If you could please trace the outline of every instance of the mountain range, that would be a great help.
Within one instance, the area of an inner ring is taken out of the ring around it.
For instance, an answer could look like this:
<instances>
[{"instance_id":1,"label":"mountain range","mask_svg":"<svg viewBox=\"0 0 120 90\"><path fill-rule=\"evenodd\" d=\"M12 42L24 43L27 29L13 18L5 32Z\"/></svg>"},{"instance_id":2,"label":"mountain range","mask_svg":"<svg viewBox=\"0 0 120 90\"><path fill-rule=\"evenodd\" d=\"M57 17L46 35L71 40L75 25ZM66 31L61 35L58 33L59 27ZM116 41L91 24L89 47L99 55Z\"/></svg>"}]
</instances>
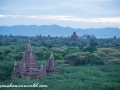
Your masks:
<instances>
[{"instance_id":1,"label":"mountain range","mask_svg":"<svg viewBox=\"0 0 120 90\"><path fill-rule=\"evenodd\" d=\"M92 28L82 29L78 28L78 29L68 27L64 27L56 25L43 25L39 26L33 25L17 25L13 26L0 26L0 34L6 35L6 34L8 35L13 34L11 35L16 35L31 36L41 35L40 34L43 36L47 36L49 35L54 37L56 36L60 37L61 36L66 37L71 36L74 31L76 32L78 36L82 36L84 34L90 34L96 36L98 38L113 38L115 36L118 38L120 38L120 29L118 28L109 27L103 28Z\"/></svg>"}]
</instances>

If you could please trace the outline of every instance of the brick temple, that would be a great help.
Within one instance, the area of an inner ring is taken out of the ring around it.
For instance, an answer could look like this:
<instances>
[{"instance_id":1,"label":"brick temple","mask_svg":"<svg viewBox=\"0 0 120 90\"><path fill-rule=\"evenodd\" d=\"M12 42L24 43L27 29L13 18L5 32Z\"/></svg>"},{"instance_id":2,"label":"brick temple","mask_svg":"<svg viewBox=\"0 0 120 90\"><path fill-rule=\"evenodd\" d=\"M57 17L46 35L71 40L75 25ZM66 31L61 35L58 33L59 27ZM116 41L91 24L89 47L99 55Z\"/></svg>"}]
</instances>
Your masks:
<instances>
[{"instance_id":1,"label":"brick temple","mask_svg":"<svg viewBox=\"0 0 120 90\"><path fill-rule=\"evenodd\" d=\"M72 36L71 37L71 41L78 41L79 39L79 37L77 36L75 31L74 31Z\"/></svg>"},{"instance_id":2,"label":"brick temple","mask_svg":"<svg viewBox=\"0 0 120 90\"><path fill-rule=\"evenodd\" d=\"M42 77L46 76L50 74L58 74L58 69L57 71L56 65L52 52L51 53L50 57L48 59L47 66L45 67L41 64L42 65L38 66L35 59L35 55L32 49L31 50L30 40L28 44L28 45L25 52L24 52L22 61L21 62L18 66L15 60L14 67L14 69L12 73L12 77L22 78L35 79L40 79Z\"/></svg>"}]
</instances>

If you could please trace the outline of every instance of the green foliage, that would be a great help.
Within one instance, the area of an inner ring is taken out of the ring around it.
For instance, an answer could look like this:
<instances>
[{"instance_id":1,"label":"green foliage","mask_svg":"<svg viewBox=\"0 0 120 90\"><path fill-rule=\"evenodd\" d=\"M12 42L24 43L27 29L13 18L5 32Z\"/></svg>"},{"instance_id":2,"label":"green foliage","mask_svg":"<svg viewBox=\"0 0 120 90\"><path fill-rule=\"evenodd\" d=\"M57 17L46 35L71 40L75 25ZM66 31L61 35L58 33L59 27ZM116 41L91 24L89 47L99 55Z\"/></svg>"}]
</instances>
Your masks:
<instances>
[{"instance_id":1,"label":"green foliage","mask_svg":"<svg viewBox=\"0 0 120 90\"><path fill-rule=\"evenodd\" d=\"M63 49L59 47L60 48L56 47L53 47L49 49L53 51L56 53L62 53L64 50Z\"/></svg>"},{"instance_id":2,"label":"green foliage","mask_svg":"<svg viewBox=\"0 0 120 90\"><path fill-rule=\"evenodd\" d=\"M86 52L91 52L92 53L97 50L96 45L97 47L98 43L92 40L90 42L90 46L87 47L82 50Z\"/></svg>"},{"instance_id":3,"label":"green foliage","mask_svg":"<svg viewBox=\"0 0 120 90\"><path fill-rule=\"evenodd\" d=\"M4 57L4 53L3 50L0 49L0 61L3 61Z\"/></svg>"},{"instance_id":4,"label":"green foliage","mask_svg":"<svg viewBox=\"0 0 120 90\"><path fill-rule=\"evenodd\" d=\"M62 54L60 53L55 53L53 54L55 59L58 60L63 60Z\"/></svg>"},{"instance_id":5,"label":"green foliage","mask_svg":"<svg viewBox=\"0 0 120 90\"><path fill-rule=\"evenodd\" d=\"M66 55L64 59L65 59L65 63L68 64L78 66L79 65L92 64L103 64L104 63L100 57L96 55L92 54L88 52L85 52L81 53L74 53Z\"/></svg>"},{"instance_id":6,"label":"green foliage","mask_svg":"<svg viewBox=\"0 0 120 90\"><path fill-rule=\"evenodd\" d=\"M37 61L38 59L42 59L42 58L44 54L44 52L42 51L36 51L35 53Z\"/></svg>"},{"instance_id":7,"label":"green foliage","mask_svg":"<svg viewBox=\"0 0 120 90\"><path fill-rule=\"evenodd\" d=\"M98 43L92 40L90 42L90 46L94 47L98 45Z\"/></svg>"},{"instance_id":8,"label":"green foliage","mask_svg":"<svg viewBox=\"0 0 120 90\"><path fill-rule=\"evenodd\" d=\"M61 54L64 56L71 53L76 53L81 52L78 47L70 47L66 49L65 49L63 53Z\"/></svg>"},{"instance_id":9,"label":"green foliage","mask_svg":"<svg viewBox=\"0 0 120 90\"><path fill-rule=\"evenodd\" d=\"M3 81L10 78L11 76L11 72L13 69L13 62L5 62L7 61L0 63L0 81Z\"/></svg>"},{"instance_id":10,"label":"green foliage","mask_svg":"<svg viewBox=\"0 0 120 90\"><path fill-rule=\"evenodd\" d=\"M57 60L63 60L62 54L58 53L53 53L53 55L56 61ZM50 52L47 52L43 55L42 60L48 60L48 59L50 56Z\"/></svg>"},{"instance_id":11,"label":"green foliage","mask_svg":"<svg viewBox=\"0 0 120 90\"><path fill-rule=\"evenodd\" d=\"M91 52L92 53L97 50L97 48L93 46L90 46L84 49L82 50L86 52Z\"/></svg>"},{"instance_id":12,"label":"green foliage","mask_svg":"<svg viewBox=\"0 0 120 90\"><path fill-rule=\"evenodd\" d=\"M21 59L22 61L23 56L23 52L20 52L14 55L14 60L20 61Z\"/></svg>"},{"instance_id":13,"label":"green foliage","mask_svg":"<svg viewBox=\"0 0 120 90\"><path fill-rule=\"evenodd\" d=\"M50 54L51 53L48 52L44 53L44 54L42 58L42 60L48 60L49 56L50 58Z\"/></svg>"},{"instance_id":14,"label":"green foliage","mask_svg":"<svg viewBox=\"0 0 120 90\"><path fill-rule=\"evenodd\" d=\"M89 41L90 45L90 46L85 48L83 47L87 45L87 40L81 40L77 42L69 42L69 38L56 38L52 37L48 39L47 37L43 37L43 41L39 41L36 37L16 36L11 35L13 36L4 36L4 40L1 39L0 42L0 85L6 85L12 83L17 85L22 84L24 85L38 83L41 85L48 85L48 87L47 88L8 88L13 90L47 90L45 89L54 90L119 90L120 86L120 46L119 39L114 40L112 39L101 39L91 40ZM48 60L50 53L51 49L53 52L53 54L57 64L56 64L59 71L59 75L51 75L38 80L30 80L23 78L25 79L12 78L11 80L11 73L13 70L13 60L14 62L15 58L18 63L22 58L24 52L27 46L28 40L31 40L31 45L34 52L36 56L36 59L39 66L42 62L42 64L46 65L46 60ZM1 90L9 90L6 88L1 88ZM42 61L39 60L44 60Z\"/></svg>"},{"instance_id":15,"label":"green foliage","mask_svg":"<svg viewBox=\"0 0 120 90\"><path fill-rule=\"evenodd\" d=\"M38 60L41 60L44 54L47 49L47 48L43 46L39 47L33 47L32 45L32 48L36 56L37 61Z\"/></svg>"},{"instance_id":16,"label":"green foliage","mask_svg":"<svg viewBox=\"0 0 120 90\"><path fill-rule=\"evenodd\" d=\"M16 52L21 52L25 51L26 47L28 46L23 44L21 45L16 48Z\"/></svg>"},{"instance_id":17,"label":"green foliage","mask_svg":"<svg viewBox=\"0 0 120 90\"><path fill-rule=\"evenodd\" d=\"M105 64L120 64L120 51L115 49L109 48L100 48L100 50L99 48L97 52L96 52L98 55L99 56L103 59Z\"/></svg>"},{"instance_id":18,"label":"green foliage","mask_svg":"<svg viewBox=\"0 0 120 90\"><path fill-rule=\"evenodd\" d=\"M10 49L6 49L8 50L5 50L5 55L6 55L12 52Z\"/></svg>"},{"instance_id":19,"label":"green foliage","mask_svg":"<svg viewBox=\"0 0 120 90\"><path fill-rule=\"evenodd\" d=\"M65 63L72 65L76 65L75 66L87 64L89 61L89 59L90 53L71 53L73 54L69 54L65 56Z\"/></svg>"},{"instance_id":20,"label":"green foliage","mask_svg":"<svg viewBox=\"0 0 120 90\"><path fill-rule=\"evenodd\" d=\"M99 65L100 64L104 64L104 62L101 57L96 54L91 54L90 59L90 64L94 64Z\"/></svg>"},{"instance_id":21,"label":"green foliage","mask_svg":"<svg viewBox=\"0 0 120 90\"><path fill-rule=\"evenodd\" d=\"M57 67L60 73L57 75L51 75L38 80L30 80L23 78L25 79L12 78L10 81L9 79L5 81L0 82L0 85L9 85L11 82L14 85L21 85L19 84L26 85L33 85L35 83L39 83L39 85L46 85L49 87L45 88L30 88L32 87L26 88L9 88L12 90L44 90L76 90L108 90L119 90L120 86L119 84L120 82L120 66L118 65L108 65L86 66L75 66L77 67L67 65L69 66L60 65L60 63ZM8 88L0 88L3 90L8 90Z\"/></svg>"}]
</instances>

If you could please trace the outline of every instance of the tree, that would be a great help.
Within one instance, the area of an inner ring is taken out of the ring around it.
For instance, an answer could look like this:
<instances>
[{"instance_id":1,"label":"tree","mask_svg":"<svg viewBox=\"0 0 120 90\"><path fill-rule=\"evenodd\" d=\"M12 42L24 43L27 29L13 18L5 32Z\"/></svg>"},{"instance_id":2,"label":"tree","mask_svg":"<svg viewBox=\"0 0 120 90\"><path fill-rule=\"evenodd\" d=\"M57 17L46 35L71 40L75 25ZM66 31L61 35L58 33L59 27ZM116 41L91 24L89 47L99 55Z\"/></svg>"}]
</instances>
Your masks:
<instances>
[{"instance_id":1,"label":"tree","mask_svg":"<svg viewBox=\"0 0 120 90\"><path fill-rule=\"evenodd\" d=\"M3 50L0 49L0 61L3 61L4 57L4 53Z\"/></svg>"},{"instance_id":2,"label":"tree","mask_svg":"<svg viewBox=\"0 0 120 90\"><path fill-rule=\"evenodd\" d=\"M11 77L11 72L13 68L13 62L9 62L5 61L1 63L0 64L0 81L3 81Z\"/></svg>"},{"instance_id":3,"label":"tree","mask_svg":"<svg viewBox=\"0 0 120 90\"><path fill-rule=\"evenodd\" d=\"M90 41L90 46L89 46L86 48L82 50L86 52L91 52L92 53L97 50L97 47L95 47L99 44L98 43L94 41Z\"/></svg>"},{"instance_id":4,"label":"tree","mask_svg":"<svg viewBox=\"0 0 120 90\"><path fill-rule=\"evenodd\" d=\"M95 54L91 54L90 52L84 52L80 53L72 53L65 56L64 60L66 64L75 65L76 66L90 64L98 64L96 65L100 64L104 64L104 63L103 59L99 56Z\"/></svg>"},{"instance_id":5,"label":"tree","mask_svg":"<svg viewBox=\"0 0 120 90\"><path fill-rule=\"evenodd\" d=\"M82 53L73 53L66 55L64 59L66 64L75 65L75 66L88 64L90 60L89 57L90 59L90 53L88 52L84 52Z\"/></svg>"},{"instance_id":6,"label":"tree","mask_svg":"<svg viewBox=\"0 0 120 90\"><path fill-rule=\"evenodd\" d=\"M82 50L86 52L91 52L92 53L97 50L97 48L93 46L90 46L84 49Z\"/></svg>"},{"instance_id":7,"label":"tree","mask_svg":"<svg viewBox=\"0 0 120 90\"><path fill-rule=\"evenodd\" d=\"M63 60L62 54L58 53L53 53L53 55L56 61L57 60ZM42 60L48 60L48 59L50 56L50 52L47 52L43 55Z\"/></svg>"}]
</instances>

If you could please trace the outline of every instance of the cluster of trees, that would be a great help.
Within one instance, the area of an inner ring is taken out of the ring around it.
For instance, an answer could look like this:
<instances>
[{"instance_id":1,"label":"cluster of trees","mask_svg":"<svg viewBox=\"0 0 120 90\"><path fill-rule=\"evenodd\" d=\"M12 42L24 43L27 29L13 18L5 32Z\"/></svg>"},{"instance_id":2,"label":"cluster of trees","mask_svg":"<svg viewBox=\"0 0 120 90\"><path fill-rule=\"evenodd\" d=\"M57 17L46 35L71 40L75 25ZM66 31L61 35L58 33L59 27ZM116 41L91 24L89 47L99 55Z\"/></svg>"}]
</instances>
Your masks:
<instances>
[{"instance_id":1,"label":"cluster of trees","mask_svg":"<svg viewBox=\"0 0 120 90\"><path fill-rule=\"evenodd\" d=\"M78 42L70 41L70 38L56 37L40 37L43 39L39 39L36 37L19 36L15 36L9 35L11 36L4 35L6 36L0 36L0 62L4 65L0 65L3 66L5 65L4 62L11 63L11 68L13 68L12 66L15 60L19 62L20 61L21 61L23 54L27 46L29 40L31 41L31 45L34 52L36 56L36 60L39 61L45 61L49 58L51 50L52 52L53 50L54 54L55 60L65 62L63 63L75 66L90 64L90 65L95 64L107 64L109 63L120 64L120 39L94 39L86 40L80 39ZM5 74L0 74L0 75L4 75Z\"/></svg>"},{"instance_id":2,"label":"cluster of trees","mask_svg":"<svg viewBox=\"0 0 120 90\"><path fill-rule=\"evenodd\" d=\"M31 40L31 44L32 48L35 53L37 61L38 60L44 60L48 59L51 50L52 51L54 52L54 56L56 60L64 60L67 58L65 57L71 56L71 57L75 55L77 56L78 53L81 58L81 54L86 54L85 56L90 54L91 58L93 58L94 57L103 59L103 56L100 55L100 53L104 53L105 50L112 51L113 54L116 54L111 56L111 54L106 55L106 57L115 57L117 58L115 59L119 61L119 57L118 57L120 49L120 39L94 39L86 40L80 39L80 40L76 42L72 41L70 41L70 38L56 37L40 37L43 39L39 39L36 37L19 36L15 36L9 35L11 36L4 35L6 36L0 36L0 61L13 61L15 60L20 61L22 58L22 56L27 46L28 42L28 40ZM105 60L106 59L102 60L105 61ZM113 58L109 58L111 59ZM90 59L89 61L91 61ZM116 51L117 50L119 51Z\"/></svg>"},{"instance_id":3,"label":"cluster of trees","mask_svg":"<svg viewBox=\"0 0 120 90\"><path fill-rule=\"evenodd\" d=\"M104 62L98 55L92 54L89 52L83 52L81 53L75 53L69 54L65 56L65 63L68 64L76 66L80 65L91 64L95 64L99 65L100 64L104 64Z\"/></svg>"},{"instance_id":4,"label":"cluster of trees","mask_svg":"<svg viewBox=\"0 0 120 90\"><path fill-rule=\"evenodd\" d=\"M15 84L22 84L20 83L27 84L33 84L33 82L37 82L41 84L45 84L49 86L49 88L52 88L56 90L61 90L61 88L66 89L79 89L83 90L88 89L92 89L96 88L97 90L106 89L111 89L111 90L115 89L117 90L119 87L119 76L120 55L120 39L94 39L86 40L80 39L78 42L70 41L70 38L56 37L40 37L43 39L38 39L37 37L17 36L10 35L10 36L4 35L6 36L0 36L0 85L5 84L10 84L11 82ZM45 64L46 60L48 60L51 51L53 51L53 54L55 59L57 63L57 67L61 74L57 75L52 75L42 79L43 80L35 80L31 81L29 80L11 79L11 72L13 71L14 61L16 60L18 64L22 60L23 54L28 44L29 39L31 41L31 45L34 52L36 56L36 60L38 64L41 63ZM111 69L111 66L106 66L108 65L113 65L114 68ZM60 87L57 87L59 83ZM55 85L53 88L53 84ZM21 90L21 88L17 90ZM24 88L22 88L22 89L26 89ZM57 82L55 81L58 80ZM73 83L74 80L74 85Z\"/></svg>"}]
</instances>

